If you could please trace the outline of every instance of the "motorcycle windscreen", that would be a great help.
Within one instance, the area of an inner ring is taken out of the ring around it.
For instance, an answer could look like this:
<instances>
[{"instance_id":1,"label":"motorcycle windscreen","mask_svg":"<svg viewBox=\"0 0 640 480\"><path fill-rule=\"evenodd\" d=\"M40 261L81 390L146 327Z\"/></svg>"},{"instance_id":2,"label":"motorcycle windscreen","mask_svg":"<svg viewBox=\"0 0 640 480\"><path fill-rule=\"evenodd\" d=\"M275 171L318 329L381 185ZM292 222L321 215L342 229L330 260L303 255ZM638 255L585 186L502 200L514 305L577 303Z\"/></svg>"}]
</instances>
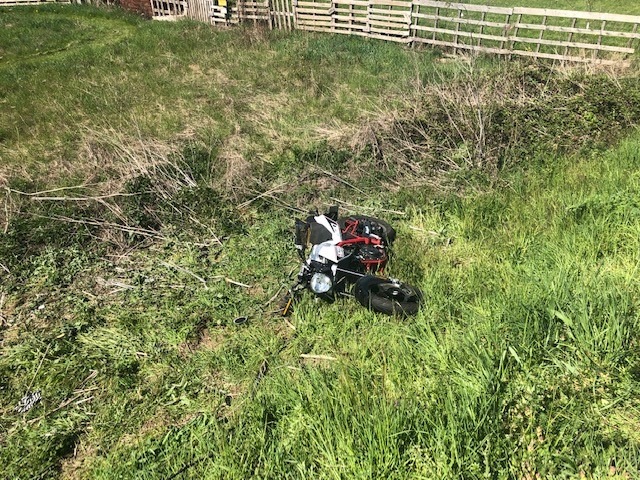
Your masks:
<instances>
[{"instance_id":1,"label":"motorcycle windscreen","mask_svg":"<svg viewBox=\"0 0 640 480\"><path fill-rule=\"evenodd\" d=\"M338 224L334 221L324 215L321 215L314 217L314 221L325 229L329 235L327 239L322 241L328 241L330 240L337 243L342 241L342 237L341 230Z\"/></svg>"},{"instance_id":2,"label":"motorcycle windscreen","mask_svg":"<svg viewBox=\"0 0 640 480\"><path fill-rule=\"evenodd\" d=\"M332 233L319 223L315 222L311 222L309 225L309 230L308 237L310 245L318 245L324 242L332 240Z\"/></svg>"}]
</instances>

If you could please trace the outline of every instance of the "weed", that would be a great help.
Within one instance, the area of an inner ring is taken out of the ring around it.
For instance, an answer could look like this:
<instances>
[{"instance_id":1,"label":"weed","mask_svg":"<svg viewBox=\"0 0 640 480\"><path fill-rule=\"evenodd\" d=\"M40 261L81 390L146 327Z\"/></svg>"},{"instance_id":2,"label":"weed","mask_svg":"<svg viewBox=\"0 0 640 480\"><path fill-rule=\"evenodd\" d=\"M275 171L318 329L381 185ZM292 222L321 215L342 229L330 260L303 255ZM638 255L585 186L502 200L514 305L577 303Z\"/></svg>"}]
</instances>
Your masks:
<instances>
[{"instance_id":1,"label":"weed","mask_svg":"<svg viewBox=\"0 0 640 480\"><path fill-rule=\"evenodd\" d=\"M632 130L638 119L636 73L612 76L487 61L436 61L432 53L352 38L233 29L218 31L190 22L156 23L86 6L42 5L1 11L0 90L5 93L0 116L3 197L0 248L0 455L6 477L25 478L451 478L634 478L639 465L638 402L639 383L637 254L639 247L640 139ZM274 314L276 300L298 268L291 239L294 215L335 202L350 211L388 218L399 233L388 274L419 284L426 296L421 312L409 321L371 313L347 298L327 305L306 294L287 323ZM25 393L40 390L43 400L23 415L14 410Z\"/></svg>"}]
</instances>

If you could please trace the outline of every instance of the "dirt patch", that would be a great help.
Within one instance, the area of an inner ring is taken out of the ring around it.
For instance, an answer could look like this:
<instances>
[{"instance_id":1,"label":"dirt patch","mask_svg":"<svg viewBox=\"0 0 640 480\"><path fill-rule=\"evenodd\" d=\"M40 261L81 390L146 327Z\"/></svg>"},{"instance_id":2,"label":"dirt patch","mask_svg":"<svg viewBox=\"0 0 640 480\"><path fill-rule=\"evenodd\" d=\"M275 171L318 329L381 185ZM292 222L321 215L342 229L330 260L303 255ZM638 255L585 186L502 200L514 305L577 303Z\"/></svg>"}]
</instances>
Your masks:
<instances>
[{"instance_id":1,"label":"dirt patch","mask_svg":"<svg viewBox=\"0 0 640 480\"><path fill-rule=\"evenodd\" d=\"M71 456L62 460L60 466L61 473L60 478L64 480L78 480L87 478L86 472L92 458L94 458L97 454L97 449L91 445L85 445L81 439L76 445Z\"/></svg>"},{"instance_id":2,"label":"dirt patch","mask_svg":"<svg viewBox=\"0 0 640 480\"><path fill-rule=\"evenodd\" d=\"M208 327L203 327L195 337L180 344L178 348L181 357L186 357L195 352L201 350L216 350L220 348L227 337L226 333L221 329L211 331Z\"/></svg>"}]
</instances>

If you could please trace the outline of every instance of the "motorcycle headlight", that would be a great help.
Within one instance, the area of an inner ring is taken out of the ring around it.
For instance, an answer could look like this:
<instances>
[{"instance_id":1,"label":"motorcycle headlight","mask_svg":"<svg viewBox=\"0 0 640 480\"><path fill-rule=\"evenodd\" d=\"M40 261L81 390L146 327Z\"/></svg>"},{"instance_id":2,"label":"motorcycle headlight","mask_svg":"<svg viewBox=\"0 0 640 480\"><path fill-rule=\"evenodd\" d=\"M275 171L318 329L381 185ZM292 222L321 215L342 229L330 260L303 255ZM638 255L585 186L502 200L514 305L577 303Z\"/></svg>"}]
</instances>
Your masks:
<instances>
[{"instance_id":1,"label":"motorcycle headlight","mask_svg":"<svg viewBox=\"0 0 640 480\"><path fill-rule=\"evenodd\" d=\"M332 282L329 276L325 274L321 273L315 273L312 277L310 283L310 287L313 292L317 294L327 293L332 287Z\"/></svg>"}]
</instances>

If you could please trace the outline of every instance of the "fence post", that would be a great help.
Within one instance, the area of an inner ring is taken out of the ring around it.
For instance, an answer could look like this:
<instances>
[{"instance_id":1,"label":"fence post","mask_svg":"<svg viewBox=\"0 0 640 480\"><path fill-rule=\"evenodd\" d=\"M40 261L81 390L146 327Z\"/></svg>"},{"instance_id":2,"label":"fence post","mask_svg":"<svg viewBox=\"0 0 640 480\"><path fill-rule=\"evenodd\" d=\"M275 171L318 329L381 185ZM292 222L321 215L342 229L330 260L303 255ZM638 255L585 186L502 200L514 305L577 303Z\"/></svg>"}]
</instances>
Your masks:
<instances>
[{"instance_id":1,"label":"fence post","mask_svg":"<svg viewBox=\"0 0 640 480\"><path fill-rule=\"evenodd\" d=\"M513 37L517 37L520 23L521 22L522 14L518 14L517 16L516 25L514 28ZM515 41L510 40L508 34L507 37L507 41L508 49L511 51L513 50L515 42ZM509 56L509 60L511 60L512 56L511 52ZM509 29L511 28L507 29L507 34L512 29ZM510 19L511 16L507 17Z\"/></svg>"},{"instance_id":2,"label":"fence post","mask_svg":"<svg viewBox=\"0 0 640 480\"><path fill-rule=\"evenodd\" d=\"M638 29L638 24L636 23L633 28L631 32L635 35L637 33ZM630 38L627 44L627 48L629 48L631 47L634 40L633 38Z\"/></svg>"},{"instance_id":3,"label":"fence post","mask_svg":"<svg viewBox=\"0 0 640 480\"><path fill-rule=\"evenodd\" d=\"M436 33L435 29L439 28L438 27L438 23L440 11L440 7L436 7L435 11L434 30L433 34L432 35L432 41L435 41L436 37Z\"/></svg>"},{"instance_id":4,"label":"fence post","mask_svg":"<svg viewBox=\"0 0 640 480\"><path fill-rule=\"evenodd\" d=\"M454 39L454 44L457 45L458 43L458 33L460 28L460 24L459 19L463 16L462 7L458 5L458 11L457 16L458 20L456 23ZM458 54L458 50L457 46L455 47L454 48L454 54Z\"/></svg>"},{"instance_id":5,"label":"fence post","mask_svg":"<svg viewBox=\"0 0 640 480\"><path fill-rule=\"evenodd\" d=\"M484 31L484 23L486 19L486 11L483 11L481 17L481 22L483 22L480 26L479 38L478 39L477 46L480 47L482 38L480 37L483 35Z\"/></svg>"},{"instance_id":6,"label":"fence post","mask_svg":"<svg viewBox=\"0 0 640 480\"><path fill-rule=\"evenodd\" d=\"M606 26L606 20L603 20L601 24L600 33L598 37L597 43L598 47L602 45L602 36L603 38L602 32L605 30ZM593 53L593 60L596 60L599 52L599 49L595 49Z\"/></svg>"},{"instance_id":7,"label":"fence post","mask_svg":"<svg viewBox=\"0 0 640 480\"><path fill-rule=\"evenodd\" d=\"M571 27L572 30L570 31L568 36L567 43L573 42L572 41L574 32L572 31L575 27L577 22L577 18L573 18L572 20ZM563 54L564 56L568 55L569 50L569 46L567 45L564 50Z\"/></svg>"},{"instance_id":8,"label":"fence post","mask_svg":"<svg viewBox=\"0 0 640 480\"><path fill-rule=\"evenodd\" d=\"M416 5L413 0L412 0L410 9L409 18L409 41L411 42L411 46L414 47L415 45L415 39L417 31L415 27L418 21L418 16L414 14L414 8L418 8L416 14L419 14L420 9L420 5Z\"/></svg>"},{"instance_id":9,"label":"fence post","mask_svg":"<svg viewBox=\"0 0 640 480\"><path fill-rule=\"evenodd\" d=\"M544 30L547 24L547 16L545 15L542 20L542 27L540 31L538 39L540 41L536 44L536 53L539 53L541 46L541 42L540 42L543 38Z\"/></svg>"}]
</instances>

